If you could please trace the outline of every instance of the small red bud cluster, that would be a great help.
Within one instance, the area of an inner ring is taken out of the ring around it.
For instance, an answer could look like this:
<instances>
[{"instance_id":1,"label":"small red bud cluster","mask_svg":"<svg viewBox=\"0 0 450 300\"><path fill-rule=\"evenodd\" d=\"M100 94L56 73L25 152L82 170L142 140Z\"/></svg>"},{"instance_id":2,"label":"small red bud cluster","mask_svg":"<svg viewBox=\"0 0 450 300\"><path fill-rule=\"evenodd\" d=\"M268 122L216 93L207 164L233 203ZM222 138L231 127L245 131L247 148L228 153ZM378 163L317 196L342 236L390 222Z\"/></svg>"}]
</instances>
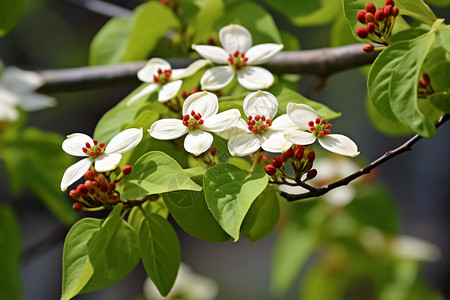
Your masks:
<instances>
[{"instance_id":1,"label":"small red bud cluster","mask_svg":"<svg viewBox=\"0 0 450 300\"><path fill-rule=\"evenodd\" d=\"M185 100L191 95L199 91L199 90L195 88L193 89L188 93L187 93L184 89L181 93L182 98Z\"/></svg>"},{"instance_id":2,"label":"small red bud cluster","mask_svg":"<svg viewBox=\"0 0 450 300\"><path fill-rule=\"evenodd\" d=\"M153 79L154 83L158 83L165 84L165 83L169 82L170 78L172 74L172 70L170 69L162 70L160 67L157 71L157 74L153 75Z\"/></svg>"},{"instance_id":3,"label":"small red bud cluster","mask_svg":"<svg viewBox=\"0 0 450 300\"><path fill-rule=\"evenodd\" d=\"M428 73L424 72L422 75L422 79L419 80L418 85L418 97L421 98L426 98L427 96L436 92L433 88L431 84L431 79Z\"/></svg>"},{"instance_id":4,"label":"small red bud cluster","mask_svg":"<svg viewBox=\"0 0 450 300\"><path fill-rule=\"evenodd\" d=\"M287 176L285 169L285 164L288 160L293 167L295 174L295 181L301 181L304 174L306 174L306 178L302 180L304 181L309 180L313 178L317 175L317 170L312 169L313 163L315 159L315 151L307 151L305 146L297 145L290 148L285 152L280 155L280 157L274 157L271 164L266 165L265 170L268 175L273 177L278 176L284 181Z\"/></svg>"},{"instance_id":5,"label":"small red bud cluster","mask_svg":"<svg viewBox=\"0 0 450 300\"><path fill-rule=\"evenodd\" d=\"M257 115L253 117L252 115L248 116L248 120L247 124L250 131L256 134L260 134L265 132L272 124L272 121L264 116L265 115Z\"/></svg>"},{"instance_id":6,"label":"small red bud cluster","mask_svg":"<svg viewBox=\"0 0 450 300\"><path fill-rule=\"evenodd\" d=\"M238 70L247 65L248 57L246 57L244 53L237 50L232 54L229 54L228 62L229 62L231 66L232 66L237 70Z\"/></svg>"},{"instance_id":7,"label":"small red bud cluster","mask_svg":"<svg viewBox=\"0 0 450 300\"><path fill-rule=\"evenodd\" d=\"M78 212L85 210L89 210L89 208L102 207L112 208L120 199L120 195L116 188L116 184L122 180L123 176L130 175L133 166L127 165L122 168L122 174L118 176L115 180L111 180L110 175L108 175L104 172L98 173L95 169L91 169L86 172L84 176L86 180L83 184L79 184L76 189L74 189L69 192L69 196L74 200L79 201L73 205L73 209Z\"/></svg>"},{"instance_id":8,"label":"small red bud cluster","mask_svg":"<svg viewBox=\"0 0 450 300\"><path fill-rule=\"evenodd\" d=\"M183 125L185 125L188 129L192 130L196 128L197 128L197 124L201 126L204 122L200 113L196 113L194 112L196 111L192 110L190 115L188 114L184 115L183 120Z\"/></svg>"},{"instance_id":9,"label":"small red bud cluster","mask_svg":"<svg viewBox=\"0 0 450 300\"><path fill-rule=\"evenodd\" d=\"M394 0L385 0L385 6L378 10L373 3L367 3L364 11L362 10L357 12L356 17L359 22L366 25L366 27L361 26L356 29L356 34L363 39L369 38L372 42L387 45L391 44L389 39L395 22L395 18L399 15L399 8L394 5ZM363 47L364 52L370 52L374 51L374 46L369 44L368 44Z\"/></svg>"}]
</instances>

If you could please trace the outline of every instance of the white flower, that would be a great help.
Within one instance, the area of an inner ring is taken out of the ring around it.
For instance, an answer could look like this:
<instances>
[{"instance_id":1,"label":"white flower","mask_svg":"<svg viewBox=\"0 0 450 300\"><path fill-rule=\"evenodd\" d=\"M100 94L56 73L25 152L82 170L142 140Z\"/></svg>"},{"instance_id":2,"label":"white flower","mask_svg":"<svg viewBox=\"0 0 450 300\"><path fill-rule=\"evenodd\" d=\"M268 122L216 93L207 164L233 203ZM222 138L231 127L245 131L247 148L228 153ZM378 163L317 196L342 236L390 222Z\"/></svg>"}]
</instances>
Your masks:
<instances>
[{"instance_id":1,"label":"white flower","mask_svg":"<svg viewBox=\"0 0 450 300\"><path fill-rule=\"evenodd\" d=\"M304 104L296 104L291 102L287 106L287 114L296 125L299 130L289 130L285 135L286 139L295 144L302 145L308 145L313 143L317 139L322 147L329 151L342 155L353 157L357 156L359 153L357 149L357 145L349 138L340 134L330 134L330 130L331 124L327 124L325 119L320 120L315 110L309 106Z\"/></svg>"},{"instance_id":2,"label":"white flower","mask_svg":"<svg viewBox=\"0 0 450 300\"><path fill-rule=\"evenodd\" d=\"M402 235L393 239L390 245L390 251L393 256L403 259L432 262L439 260L441 253L440 249L435 245L429 242L413 236Z\"/></svg>"},{"instance_id":3,"label":"white flower","mask_svg":"<svg viewBox=\"0 0 450 300\"><path fill-rule=\"evenodd\" d=\"M263 91L259 91L248 94L243 102L243 110L248 119L247 123L244 119L240 119L236 126L223 133L219 133L219 136L228 139L228 151L234 156L245 156L255 152L260 148L266 151L275 153L284 152L293 144L284 138L283 130L284 131L295 125L287 115L283 115L271 122L276 113L278 108L278 101L271 93Z\"/></svg>"},{"instance_id":4,"label":"white flower","mask_svg":"<svg viewBox=\"0 0 450 300\"><path fill-rule=\"evenodd\" d=\"M201 78L201 83L202 89L213 90L218 90L224 87L230 83L236 74L238 82L247 89L252 90L264 89L269 87L273 84L274 78L272 74L264 68L255 66L268 62L283 48L282 44L269 43L257 45L252 47L252 39L251 35L247 29L239 25L231 24L221 29L219 33L219 38L223 48L205 45L193 45L192 48L198 52L203 57L219 64L228 64L228 66L221 66L208 69Z\"/></svg>"},{"instance_id":5,"label":"white flower","mask_svg":"<svg viewBox=\"0 0 450 300\"><path fill-rule=\"evenodd\" d=\"M90 168L93 163L97 172L104 172L114 170L118 165L122 157L122 153L129 151L139 144L143 136L142 128L138 129L132 128L123 131L113 137L105 149L105 143L100 143L96 140L82 133L75 133L68 136L66 140L63 141L62 148L66 153L75 156L88 157L81 160L68 168L64 174L61 183L61 190L64 191L73 183L83 176Z\"/></svg>"},{"instance_id":6,"label":"white flower","mask_svg":"<svg viewBox=\"0 0 450 300\"><path fill-rule=\"evenodd\" d=\"M56 101L54 98L41 94L35 93L33 92L44 84L43 79L38 73L30 71L25 71L15 67L8 67L2 72L0 82L0 121L15 121L20 117L17 108L18 106L27 111L35 111L47 107L51 107L56 105Z\"/></svg>"},{"instance_id":7,"label":"white flower","mask_svg":"<svg viewBox=\"0 0 450 300\"><path fill-rule=\"evenodd\" d=\"M216 299L218 292L218 284L212 279L199 274L193 273L190 267L183 263L181 263L175 282L171 291L166 297L161 296L153 282L148 277L144 283L144 296L146 300L173 300L177 299L194 300L211 300Z\"/></svg>"},{"instance_id":8,"label":"white flower","mask_svg":"<svg viewBox=\"0 0 450 300\"><path fill-rule=\"evenodd\" d=\"M165 140L176 139L187 133L184 143L184 146L187 152L198 155L208 150L213 141L213 136L205 131L217 132L225 130L236 124L240 117L240 112L236 109L231 109L217 114L219 108L217 95L204 91L192 94L185 100L182 111L183 119L165 119L159 120L152 124L148 131L151 136L157 139Z\"/></svg>"},{"instance_id":9,"label":"white flower","mask_svg":"<svg viewBox=\"0 0 450 300\"><path fill-rule=\"evenodd\" d=\"M194 74L210 62L207 60L198 60L196 61L186 68L182 69L172 69L170 64L166 60L159 58L153 58L148 61L145 67L138 71L137 76L141 81L151 83L135 95L128 101L127 105L131 105L140 98L153 92L158 90L158 102L165 102L176 96L182 84L182 78L188 77Z\"/></svg>"}]
</instances>

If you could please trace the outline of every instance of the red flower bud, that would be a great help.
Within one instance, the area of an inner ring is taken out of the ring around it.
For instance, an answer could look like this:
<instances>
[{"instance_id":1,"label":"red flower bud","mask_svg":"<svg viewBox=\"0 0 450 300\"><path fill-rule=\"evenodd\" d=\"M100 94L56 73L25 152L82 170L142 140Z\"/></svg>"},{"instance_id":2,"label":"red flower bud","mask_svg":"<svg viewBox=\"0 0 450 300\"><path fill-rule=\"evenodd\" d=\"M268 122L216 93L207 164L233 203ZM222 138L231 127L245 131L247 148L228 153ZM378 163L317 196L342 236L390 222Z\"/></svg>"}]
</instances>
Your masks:
<instances>
[{"instance_id":1,"label":"red flower bud","mask_svg":"<svg viewBox=\"0 0 450 300\"><path fill-rule=\"evenodd\" d=\"M370 13L374 14L376 11L376 6L372 3L367 3L365 7L366 11L369 13Z\"/></svg>"},{"instance_id":2,"label":"red flower bud","mask_svg":"<svg viewBox=\"0 0 450 300\"><path fill-rule=\"evenodd\" d=\"M419 86L423 88L426 88L427 84L426 81L421 79L420 81L419 79Z\"/></svg>"},{"instance_id":3,"label":"red flower bud","mask_svg":"<svg viewBox=\"0 0 450 300\"><path fill-rule=\"evenodd\" d=\"M215 156L216 154L216 148L212 146L209 148L209 150L211 154L211 155Z\"/></svg>"},{"instance_id":4,"label":"red flower bud","mask_svg":"<svg viewBox=\"0 0 450 300\"><path fill-rule=\"evenodd\" d=\"M132 170L132 166L131 165L127 165L122 168L122 172L125 176L126 175L130 174Z\"/></svg>"},{"instance_id":5,"label":"red flower bud","mask_svg":"<svg viewBox=\"0 0 450 300\"><path fill-rule=\"evenodd\" d=\"M110 182L108 186L108 190L112 192L113 191L116 189L116 184L114 182Z\"/></svg>"},{"instance_id":6,"label":"red flower bud","mask_svg":"<svg viewBox=\"0 0 450 300\"><path fill-rule=\"evenodd\" d=\"M108 190L108 185L104 184L101 184L100 187L101 192L106 193Z\"/></svg>"},{"instance_id":7,"label":"red flower bud","mask_svg":"<svg viewBox=\"0 0 450 300\"><path fill-rule=\"evenodd\" d=\"M367 13L365 17L366 17L366 23L375 22L375 18L374 14L370 13Z\"/></svg>"},{"instance_id":8,"label":"red flower bud","mask_svg":"<svg viewBox=\"0 0 450 300\"><path fill-rule=\"evenodd\" d=\"M275 168L279 168L283 166L284 162L280 157L274 157L272 163Z\"/></svg>"},{"instance_id":9,"label":"red flower bud","mask_svg":"<svg viewBox=\"0 0 450 300\"><path fill-rule=\"evenodd\" d=\"M425 79L425 82L429 84L430 82L431 84L431 79L429 74L425 72L422 74L424 81Z\"/></svg>"},{"instance_id":10,"label":"red flower bud","mask_svg":"<svg viewBox=\"0 0 450 300\"><path fill-rule=\"evenodd\" d=\"M366 28L362 27L358 27L356 31L357 35L361 38L363 38L361 39L367 38L368 34L369 34Z\"/></svg>"},{"instance_id":11,"label":"red flower bud","mask_svg":"<svg viewBox=\"0 0 450 300\"><path fill-rule=\"evenodd\" d=\"M86 171L86 172L84 176L86 180L93 180L95 179L94 176L93 172L90 170Z\"/></svg>"},{"instance_id":12,"label":"red flower bud","mask_svg":"<svg viewBox=\"0 0 450 300\"><path fill-rule=\"evenodd\" d=\"M280 158L283 162L286 162L288 159L287 155L284 151L284 153L281 153Z\"/></svg>"},{"instance_id":13,"label":"red flower bud","mask_svg":"<svg viewBox=\"0 0 450 300\"><path fill-rule=\"evenodd\" d=\"M364 11L358 11L358 13L356 15L357 20L361 23L364 24L366 24L366 12Z\"/></svg>"},{"instance_id":14,"label":"red flower bud","mask_svg":"<svg viewBox=\"0 0 450 300\"><path fill-rule=\"evenodd\" d=\"M387 18L389 16L392 15L393 11L393 6L389 5L388 5L384 7L384 13Z\"/></svg>"},{"instance_id":15,"label":"red flower bud","mask_svg":"<svg viewBox=\"0 0 450 300\"><path fill-rule=\"evenodd\" d=\"M395 6L396 7L393 7L392 17L393 16L395 17L399 15L399 8Z\"/></svg>"},{"instance_id":16,"label":"red flower bud","mask_svg":"<svg viewBox=\"0 0 450 300\"><path fill-rule=\"evenodd\" d=\"M364 52L369 53L374 51L374 46L371 44L367 44L362 47L364 48L362 48Z\"/></svg>"},{"instance_id":17,"label":"red flower bud","mask_svg":"<svg viewBox=\"0 0 450 300\"><path fill-rule=\"evenodd\" d=\"M276 171L276 168L271 164L270 164L266 166L265 169L266 173L270 176L271 176L275 175Z\"/></svg>"},{"instance_id":18,"label":"red flower bud","mask_svg":"<svg viewBox=\"0 0 450 300\"><path fill-rule=\"evenodd\" d=\"M380 22L384 20L385 18L385 14L384 10L380 9L381 10L377 10L375 14L375 19Z\"/></svg>"},{"instance_id":19,"label":"red flower bud","mask_svg":"<svg viewBox=\"0 0 450 300\"><path fill-rule=\"evenodd\" d=\"M285 152L284 153L286 154L287 158L292 158L294 155L294 150L291 148L290 148Z\"/></svg>"},{"instance_id":20,"label":"red flower bud","mask_svg":"<svg viewBox=\"0 0 450 300\"><path fill-rule=\"evenodd\" d=\"M394 6L392 7L396 6L394 4L394 0L386 0L385 3L386 7L388 5Z\"/></svg>"},{"instance_id":21,"label":"red flower bud","mask_svg":"<svg viewBox=\"0 0 450 300\"><path fill-rule=\"evenodd\" d=\"M315 169L310 169L312 170L308 171L307 175L307 179L309 180L314 178L314 176L315 178L317 174L317 170Z\"/></svg>"},{"instance_id":22,"label":"red flower bud","mask_svg":"<svg viewBox=\"0 0 450 300\"><path fill-rule=\"evenodd\" d=\"M79 184L77 188L77 190L80 194L82 196L86 196L88 193L88 188L83 184Z\"/></svg>"},{"instance_id":23,"label":"red flower bud","mask_svg":"<svg viewBox=\"0 0 450 300\"><path fill-rule=\"evenodd\" d=\"M80 203L78 202L73 204L73 209L77 212L82 212L83 210L83 205Z\"/></svg>"},{"instance_id":24,"label":"red flower bud","mask_svg":"<svg viewBox=\"0 0 450 300\"><path fill-rule=\"evenodd\" d=\"M374 23L368 23L367 26L367 28L366 28L369 34L374 32L375 31L375 27Z\"/></svg>"},{"instance_id":25,"label":"red flower bud","mask_svg":"<svg viewBox=\"0 0 450 300\"><path fill-rule=\"evenodd\" d=\"M257 161L261 164L262 163L266 164L270 164L271 163L271 159L268 155L264 154L260 154L259 159L259 161Z\"/></svg>"},{"instance_id":26,"label":"red flower bud","mask_svg":"<svg viewBox=\"0 0 450 300\"><path fill-rule=\"evenodd\" d=\"M304 155L304 151L303 147L302 148L301 146L297 148L296 146L295 154L294 154L297 160L300 161L302 158L303 160Z\"/></svg>"},{"instance_id":27,"label":"red flower bud","mask_svg":"<svg viewBox=\"0 0 450 300\"><path fill-rule=\"evenodd\" d=\"M315 153L314 151L310 151L309 153L308 151L307 157L309 162L313 162L315 159Z\"/></svg>"},{"instance_id":28,"label":"red flower bud","mask_svg":"<svg viewBox=\"0 0 450 300\"><path fill-rule=\"evenodd\" d=\"M81 195L79 191L75 190L71 190L69 193L69 196L74 200L79 200L81 197Z\"/></svg>"}]
</instances>

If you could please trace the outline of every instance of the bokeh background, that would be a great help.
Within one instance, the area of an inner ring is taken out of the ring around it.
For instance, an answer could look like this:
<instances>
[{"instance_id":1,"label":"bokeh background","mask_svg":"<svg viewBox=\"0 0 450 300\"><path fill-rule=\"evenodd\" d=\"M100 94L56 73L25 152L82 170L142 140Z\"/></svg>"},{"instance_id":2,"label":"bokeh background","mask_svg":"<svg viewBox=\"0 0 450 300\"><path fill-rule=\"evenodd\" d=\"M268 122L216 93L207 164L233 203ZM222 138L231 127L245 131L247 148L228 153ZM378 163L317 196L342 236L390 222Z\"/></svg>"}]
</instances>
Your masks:
<instances>
[{"instance_id":1,"label":"bokeh background","mask_svg":"<svg viewBox=\"0 0 450 300\"><path fill-rule=\"evenodd\" d=\"M377 168L375 173L395 197L402 221L402 233L417 236L438 245L442 252L442 257L438 262L425 264L421 272L426 281L450 298L449 282L450 274L450 239L448 234L450 205L450 156L448 151L450 144L449 124L444 124L432 139L422 139L411 152L402 155ZM0 39L0 57L6 66L14 65L24 69L39 70L77 67L88 65L89 45L98 30L110 19L63 0L29 0L26 9L18 25L6 36ZM197 272L214 278L220 285L219 299L261 299L296 299L297 287L293 287L289 293L282 297L269 294L269 283L274 233L261 241L253 243L242 237L237 243L210 244L186 235L180 228L176 228L180 238L182 251L182 260L187 263ZM3 192L0 201L12 204L18 215L23 236L24 253L21 271L25 299L59 299L61 288L61 261L63 242L67 229L29 192L25 190L20 199L9 194L8 181L4 168L0 162L0 188ZM408 137L398 138L387 137L376 131L367 116L365 105L366 90L364 77L359 70L349 70L329 77L323 90L308 95L313 99L325 103L334 110L342 112L343 117L334 121L332 126L338 126L341 133L351 136L357 143L361 152L360 162L371 161L406 141ZM123 86L101 89L53 94L58 100L58 107L29 114L27 125L66 135L74 132L93 133L96 123L104 113L137 86ZM82 300L103 299L136 299L142 292L142 286L146 276L143 268L140 264L137 269L116 285L101 291L75 297ZM286 30L298 37L304 50L330 46L331 26L301 28L288 24L278 12L271 11L279 28ZM304 75L300 82L300 92L305 94L315 79ZM135 0L123 1L115 0L110 2L131 9L143 2ZM440 8L434 10L439 17L450 17L450 10Z\"/></svg>"}]
</instances>

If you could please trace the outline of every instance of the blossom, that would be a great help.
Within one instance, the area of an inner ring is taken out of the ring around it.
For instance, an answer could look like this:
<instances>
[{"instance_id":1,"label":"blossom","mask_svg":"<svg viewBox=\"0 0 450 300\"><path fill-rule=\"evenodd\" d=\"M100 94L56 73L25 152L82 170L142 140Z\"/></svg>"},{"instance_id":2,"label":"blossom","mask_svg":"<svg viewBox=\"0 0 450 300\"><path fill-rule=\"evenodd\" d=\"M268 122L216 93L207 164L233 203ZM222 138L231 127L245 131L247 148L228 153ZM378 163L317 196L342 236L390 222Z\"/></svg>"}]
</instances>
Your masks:
<instances>
[{"instance_id":1,"label":"blossom","mask_svg":"<svg viewBox=\"0 0 450 300\"><path fill-rule=\"evenodd\" d=\"M166 60L159 58L151 58L145 66L145 67L138 71L137 76L141 81L151 83L135 95L128 101L127 105L131 105L140 98L153 92L158 90L158 102L165 102L176 96L182 84L182 78L188 77L192 75L209 63L209 60L197 60L186 68L180 69L172 69L170 64Z\"/></svg>"},{"instance_id":2,"label":"blossom","mask_svg":"<svg viewBox=\"0 0 450 300\"><path fill-rule=\"evenodd\" d=\"M16 121L19 117L19 113L16 107L20 107L26 111L35 111L47 107L56 106L56 101L54 98L33 92L44 84L42 77L38 73L30 71L25 71L15 67L8 67L2 72L0 82L0 121Z\"/></svg>"},{"instance_id":3,"label":"blossom","mask_svg":"<svg viewBox=\"0 0 450 300\"><path fill-rule=\"evenodd\" d=\"M193 272L191 268L184 263L181 263L175 282L171 291L165 298L161 296L153 282L148 277L144 283L144 296L146 300L182 299L191 300L211 300L216 299L218 292L218 284L212 279L202 275Z\"/></svg>"},{"instance_id":4,"label":"blossom","mask_svg":"<svg viewBox=\"0 0 450 300\"><path fill-rule=\"evenodd\" d=\"M278 109L278 101L271 93L263 91L258 91L248 94L243 102L243 110L249 121L240 119L236 126L225 132L218 134L224 138L229 139L228 144L228 150L234 156L245 156L255 152L260 148L266 151L276 153L285 151L293 144L284 138L283 132L295 124L291 121L287 115L283 115L272 121Z\"/></svg>"},{"instance_id":5,"label":"blossom","mask_svg":"<svg viewBox=\"0 0 450 300\"><path fill-rule=\"evenodd\" d=\"M143 136L142 129L131 128L123 131L113 137L107 146L102 142L100 143L95 139L81 133L75 133L70 135L63 141L62 148L66 153L75 156L86 157L68 168L64 174L61 183L61 190L65 191L67 187L83 176L90 168L93 162L96 172L104 172L114 170L118 165L122 157L122 153L129 151L139 144Z\"/></svg>"},{"instance_id":6,"label":"blossom","mask_svg":"<svg viewBox=\"0 0 450 300\"><path fill-rule=\"evenodd\" d=\"M182 111L183 119L165 119L159 120L152 124L148 131L151 136L157 139L166 140L175 139L180 137L187 133L184 143L186 151L195 155L199 155L209 149L213 141L213 136L205 131L218 132L226 130L235 124L240 119L240 112L236 109L231 109L217 114L219 108L217 96L209 92L204 91L192 94L184 102Z\"/></svg>"},{"instance_id":7,"label":"blossom","mask_svg":"<svg viewBox=\"0 0 450 300\"><path fill-rule=\"evenodd\" d=\"M297 129L293 128L285 133L285 138L292 143L302 145L308 145L314 143L316 139L318 140L320 145L327 150L338 154L353 157L358 155L357 145L349 138L340 134L330 134L330 130L331 124L328 124L325 119L321 120L315 110L309 106L304 104L296 104L291 102L287 106L287 114L292 121L296 124Z\"/></svg>"},{"instance_id":8,"label":"blossom","mask_svg":"<svg viewBox=\"0 0 450 300\"><path fill-rule=\"evenodd\" d=\"M201 79L201 83L202 89L213 90L218 90L224 87L230 83L236 74L238 82L247 89L252 90L264 89L269 87L273 84L274 78L272 74L264 68L255 66L269 61L283 48L282 44L269 43L257 45L252 47L252 38L250 32L245 28L239 25L231 24L221 29L219 33L219 38L223 48L215 46L201 45L193 45L192 48L198 52L201 56L219 64L228 64L228 66L220 66L209 69L205 72Z\"/></svg>"}]
</instances>

